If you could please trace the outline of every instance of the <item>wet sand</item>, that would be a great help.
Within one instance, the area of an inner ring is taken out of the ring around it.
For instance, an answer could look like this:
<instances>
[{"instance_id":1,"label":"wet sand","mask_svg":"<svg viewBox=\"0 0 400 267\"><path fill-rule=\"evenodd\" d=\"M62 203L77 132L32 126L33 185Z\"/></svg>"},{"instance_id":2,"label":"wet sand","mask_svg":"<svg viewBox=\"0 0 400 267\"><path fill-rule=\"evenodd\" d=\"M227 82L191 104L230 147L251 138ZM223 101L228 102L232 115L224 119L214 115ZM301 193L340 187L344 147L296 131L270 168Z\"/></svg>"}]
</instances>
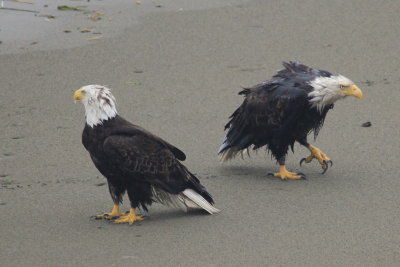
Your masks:
<instances>
[{"instance_id":1,"label":"wet sand","mask_svg":"<svg viewBox=\"0 0 400 267\"><path fill-rule=\"evenodd\" d=\"M0 255L2 266L204 266L397 266L400 259L399 224L400 183L398 167L400 76L398 56L400 52L399 15L400 3L387 1L380 3L371 0L347 1L254 1L219 2L220 6L206 6L191 10L178 8L148 13L132 18L133 22L118 29L105 25L110 35L89 44L78 42L66 47L36 43L37 49L2 50L8 43L0 44L0 77L2 84L0 91ZM109 211L113 205L105 181L94 167L80 140L84 122L83 106L73 104L72 93L81 86L94 83L108 85L116 96L120 115L180 147L188 155L185 165L197 175L215 198L216 206L223 211L213 217L194 211L187 213L157 204L152 206L146 220L130 227L90 219L91 215ZM335 163L324 176L318 163L300 167L298 163L309 151L296 145L294 154L290 152L287 163L289 170L305 172L307 180L285 182L265 175L278 167L264 151L244 159L236 159L224 165L219 164L216 152L224 136L223 127L229 116L243 99L237 93L241 87L256 84L273 75L283 60L299 60L306 64L342 74L353 80L363 90L365 98L361 101L351 97L339 102L329 114L315 145L321 148ZM360 126L369 120L373 125L367 129Z\"/></svg>"}]
</instances>

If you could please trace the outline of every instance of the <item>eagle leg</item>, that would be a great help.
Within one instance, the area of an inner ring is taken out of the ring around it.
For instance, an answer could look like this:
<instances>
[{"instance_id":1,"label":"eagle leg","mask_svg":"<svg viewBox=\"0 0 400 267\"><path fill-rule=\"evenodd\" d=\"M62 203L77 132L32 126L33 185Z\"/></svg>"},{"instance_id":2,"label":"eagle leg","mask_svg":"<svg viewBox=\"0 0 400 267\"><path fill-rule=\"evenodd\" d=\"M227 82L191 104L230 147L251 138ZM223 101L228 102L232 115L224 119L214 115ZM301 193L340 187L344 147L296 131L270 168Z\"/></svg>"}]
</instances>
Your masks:
<instances>
[{"instance_id":1,"label":"eagle leg","mask_svg":"<svg viewBox=\"0 0 400 267\"><path fill-rule=\"evenodd\" d=\"M127 223L132 224L137 221L141 221L145 219L144 218L140 216L136 216L134 208L131 208L129 213L127 214L121 215L118 219L114 220L114 223Z\"/></svg>"},{"instance_id":2,"label":"eagle leg","mask_svg":"<svg viewBox=\"0 0 400 267\"><path fill-rule=\"evenodd\" d=\"M304 174L300 173L290 172L286 169L285 165L279 165L279 172L274 174L270 173L268 175L281 178L282 180L291 179L295 180L302 179L306 179L306 177Z\"/></svg>"},{"instance_id":3,"label":"eagle leg","mask_svg":"<svg viewBox=\"0 0 400 267\"><path fill-rule=\"evenodd\" d=\"M318 148L314 146L310 145L307 146L311 153L308 157L301 159L300 163L300 167L301 166L303 162L308 163L310 163L314 158L318 160L321 165L323 169L323 172L321 173L325 173L326 172L328 168L328 164L330 164L332 167L333 163L332 160L328 157Z\"/></svg>"},{"instance_id":4,"label":"eagle leg","mask_svg":"<svg viewBox=\"0 0 400 267\"><path fill-rule=\"evenodd\" d=\"M97 215L96 214L95 219L105 219L109 220L114 219L123 215L125 215L124 213L120 213L119 209L119 205L115 204L114 204L113 208L111 212L112 213L108 213Z\"/></svg>"}]
</instances>

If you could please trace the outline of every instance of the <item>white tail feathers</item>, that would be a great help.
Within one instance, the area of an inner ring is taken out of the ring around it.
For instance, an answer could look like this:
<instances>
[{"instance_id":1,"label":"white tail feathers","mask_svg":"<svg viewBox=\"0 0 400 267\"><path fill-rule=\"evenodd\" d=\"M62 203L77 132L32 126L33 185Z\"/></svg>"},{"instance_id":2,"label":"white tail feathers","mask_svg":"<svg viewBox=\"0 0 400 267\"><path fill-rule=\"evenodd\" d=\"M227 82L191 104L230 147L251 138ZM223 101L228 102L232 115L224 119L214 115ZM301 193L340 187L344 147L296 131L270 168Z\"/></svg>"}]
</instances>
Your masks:
<instances>
[{"instance_id":1,"label":"white tail feathers","mask_svg":"<svg viewBox=\"0 0 400 267\"><path fill-rule=\"evenodd\" d=\"M226 136L223 141L221 146L220 146L218 150L218 154L220 154L222 152L229 146L229 143Z\"/></svg>"},{"instance_id":2,"label":"white tail feathers","mask_svg":"<svg viewBox=\"0 0 400 267\"><path fill-rule=\"evenodd\" d=\"M221 153L220 153L219 157L221 162L222 163L229 160L233 159L240 151L235 148L237 147L233 147L226 150Z\"/></svg>"},{"instance_id":3,"label":"white tail feathers","mask_svg":"<svg viewBox=\"0 0 400 267\"><path fill-rule=\"evenodd\" d=\"M187 207L200 208L205 209L208 213L212 214L220 212L220 210L216 208L205 199L199 194L193 190L191 189L186 189L179 195L182 200Z\"/></svg>"},{"instance_id":4,"label":"white tail feathers","mask_svg":"<svg viewBox=\"0 0 400 267\"><path fill-rule=\"evenodd\" d=\"M176 207L181 209L186 212L188 208L201 208L212 214L220 212L220 210L214 207L205 199L198 193L191 189L186 189L181 193L177 195L168 193L163 190L158 188L152 187L153 195L156 200L162 204Z\"/></svg>"},{"instance_id":5,"label":"white tail feathers","mask_svg":"<svg viewBox=\"0 0 400 267\"><path fill-rule=\"evenodd\" d=\"M237 147L232 147L228 149L219 154L219 158L221 163L223 163L230 160L234 158L238 155L240 155L242 159L244 158L243 153L246 152L248 156L250 156L249 149L250 148L241 149L243 150L238 150Z\"/></svg>"}]
</instances>

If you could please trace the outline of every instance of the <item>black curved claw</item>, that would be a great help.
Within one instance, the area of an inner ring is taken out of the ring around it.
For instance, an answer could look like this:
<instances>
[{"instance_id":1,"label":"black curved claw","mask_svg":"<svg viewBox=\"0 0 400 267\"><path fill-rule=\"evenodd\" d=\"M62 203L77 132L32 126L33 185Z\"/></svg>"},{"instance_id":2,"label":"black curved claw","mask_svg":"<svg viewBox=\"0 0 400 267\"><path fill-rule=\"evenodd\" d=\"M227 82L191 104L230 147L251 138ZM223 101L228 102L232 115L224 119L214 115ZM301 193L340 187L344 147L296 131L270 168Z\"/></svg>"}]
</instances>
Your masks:
<instances>
[{"instance_id":1,"label":"black curved claw","mask_svg":"<svg viewBox=\"0 0 400 267\"><path fill-rule=\"evenodd\" d=\"M330 160L327 162L330 163L330 167L334 166L333 165L333 161L331 160Z\"/></svg>"},{"instance_id":2,"label":"black curved claw","mask_svg":"<svg viewBox=\"0 0 400 267\"><path fill-rule=\"evenodd\" d=\"M307 158L302 158L300 161L300 166L302 166L302 164L306 159Z\"/></svg>"},{"instance_id":3,"label":"black curved claw","mask_svg":"<svg viewBox=\"0 0 400 267\"><path fill-rule=\"evenodd\" d=\"M301 178L299 179L306 180L307 180L306 175L302 173L298 173L296 174L300 175Z\"/></svg>"},{"instance_id":4,"label":"black curved claw","mask_svg":"<svg viewBox=\"0 0 400 267\"><path fill-rule=\"evenodd\" d=\"M267 173L267 176L274 176L274 173Z\"/></svg>"},{"instance_id":5,"label":"black curved claw","mask_svg":"<svg viewBox=\"0 0 400 267\"><path fill-rule=\"evenodd\" d=\"M323 166L326 166L324 167L326 168L323 167L323 171L322 174L323 174L327 171L329 166L327 161L324 160L323 162Z\"/></svg>"},{"instance_id":6,"label":"black curved claw","mask_svg":"<svg viewBox=\"0 0 400 267\"><path fill-rule=\"evenodd\" d=\"M103 217L109 214L105 213L102 215L94 215L90 217L96 220L101 220L106 218Z\"/></svg>"}]
</instances>

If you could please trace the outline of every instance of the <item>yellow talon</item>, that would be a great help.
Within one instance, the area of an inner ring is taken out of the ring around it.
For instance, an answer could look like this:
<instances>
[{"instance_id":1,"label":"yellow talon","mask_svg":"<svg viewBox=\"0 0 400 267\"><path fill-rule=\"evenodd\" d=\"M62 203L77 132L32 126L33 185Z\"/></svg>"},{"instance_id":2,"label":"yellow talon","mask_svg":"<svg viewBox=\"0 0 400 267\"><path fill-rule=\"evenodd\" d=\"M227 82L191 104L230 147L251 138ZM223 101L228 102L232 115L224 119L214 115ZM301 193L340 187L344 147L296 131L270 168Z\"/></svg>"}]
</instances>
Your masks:
<instances>
[{"instance_id":1,"label":"yellow talon","mask_svg":"<svg viewBox=\"0 0 400 267\"><path fill-rule=\"evenodd\" d=\"M109 220L114 218L117 217L124 215L123 213L120 213L119 209L119 205L114 204L113 208L111 213L102 214L98 215L95 216L96 219L105 219Z\"/></svg>"},{"instance_id":2,"label":"yellow talon","mask_svg":"<svg viewBox=\"0 0 400 267\"><path fill-rule=\"evenodd\" d=\"M305 175L300 173L289 172L286 168L285 165L280 165L279 167L279 171L278 173L274 173L273 176L281 178L282 180L287 179L291 179L296 180L301 179L305 179Z\"/></svg>"},{"instance_id":3,"label":"yellow talon","mask_svg":"<svg viewBox=\"0 0 400 267\"><path fill-rule=\"evenodd\" d=\"M314 158L318 160L324 170L323 173L328 169L328 163L332 164L331 165L331 167L333 163L330 158L325 155L321 150L314 146L310 145L307 148L310 150L311 154L307 158L303 158L300 162L300 166L303 162L310 163Z\"/></svg>"},{"instance_id":4,"label":"yellow talon","mask_svg":"<svg viewBox=\"0 0 400 267\"><path fill-rule=\"evenodd\" d=\"M132 224L137 221L141 221L145 219L140 216L136 216L134 208L131 208L129 213L125 215L120 216L119 218L114 221L114 223L127 223Z\"/></svg>"},{"instance_id":5,"label":"yellow talon","mask_svg":"<svg viewBox=\"0 0 400 267\"><path fill-rule=\"evenodd\" d=\"M309 147L310 152L311 150L311 154L308 158L312 157L311 160L310 160L311 162L312 158L316 158L320 163L322 165L324 165L324 161L328 162L329 160L330 162L330 158L329 158L319 149L318 148L311 145ZM306 161L307 163L307 160Z\"/></svg>"}]
</instances>

